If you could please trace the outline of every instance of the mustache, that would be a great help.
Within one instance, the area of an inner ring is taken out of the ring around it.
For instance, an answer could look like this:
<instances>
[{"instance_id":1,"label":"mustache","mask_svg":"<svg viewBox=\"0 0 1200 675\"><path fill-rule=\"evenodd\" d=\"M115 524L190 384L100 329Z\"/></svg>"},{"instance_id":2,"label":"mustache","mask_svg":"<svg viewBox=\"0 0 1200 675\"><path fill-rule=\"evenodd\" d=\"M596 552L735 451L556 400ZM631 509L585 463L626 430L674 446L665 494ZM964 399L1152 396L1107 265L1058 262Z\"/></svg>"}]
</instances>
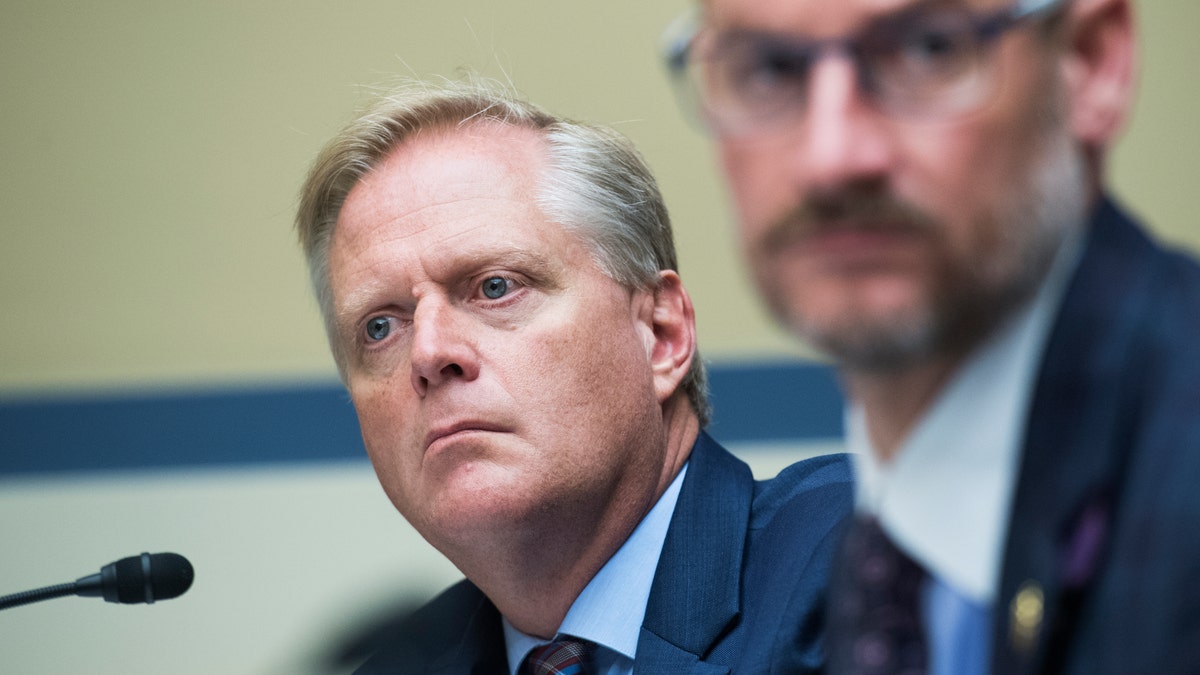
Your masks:
<instances>
[{"instance_id":1,"label":"mustache","mask_svg":"<svg viewBox=\"0 0 1200 675\"><path fill-rule=\"evenodd\" d=\"M869 231L906 231L923 235L935 233L939 229L937 220L919 207L887 192L879 190L845 189L832 191L809 193L794 207L775 220L761 241L761 248L768 251L796 240L802 240L824 233L842 230Z\"/></svg>"}]
</instances>

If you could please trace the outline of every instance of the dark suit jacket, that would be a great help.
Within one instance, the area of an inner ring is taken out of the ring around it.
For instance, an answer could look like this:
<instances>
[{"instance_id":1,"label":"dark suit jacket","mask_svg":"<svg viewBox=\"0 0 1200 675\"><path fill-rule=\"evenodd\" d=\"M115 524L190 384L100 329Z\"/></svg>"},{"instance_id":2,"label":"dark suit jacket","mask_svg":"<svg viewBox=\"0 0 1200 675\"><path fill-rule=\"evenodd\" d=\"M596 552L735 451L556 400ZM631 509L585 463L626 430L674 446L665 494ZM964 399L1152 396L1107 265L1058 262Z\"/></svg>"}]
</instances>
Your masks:
<instances>
[{"instance_id":1,"label":"dark suit jacket","mask_svg":"<svg viewBox=\"0 0 1200 675\"><path fill-rule=\"evenodd\" d=\"M1018 481L994 619L993 655L996 673L1200 673L1200 268L1191 260L1158 247L1125 215L1106 200L1094 215L1081 264L1068 288L1039 373Z\"/></svg>"},{"instance_id":2,"label":"dark suit jacket","mask_svg":"<svg viewBox=\"0 0 1200 675\"><path fill-rule=\"evenodd\" d=\"M635 673L714 675L733 672L767 673L770 645L785 645L789 673L817 669L823 661L820 644L825 580L838 535L833 530L853 507L849 464L843 455L821 457L793 465L769 481L755 482L748 467L703 433L696 441L654 578L635 656ZM465 579L429 603L406 621L389 645L371 658L357 673L501 674L508 670L499 612L475 586Z\"/></svg>"}]
</instances>

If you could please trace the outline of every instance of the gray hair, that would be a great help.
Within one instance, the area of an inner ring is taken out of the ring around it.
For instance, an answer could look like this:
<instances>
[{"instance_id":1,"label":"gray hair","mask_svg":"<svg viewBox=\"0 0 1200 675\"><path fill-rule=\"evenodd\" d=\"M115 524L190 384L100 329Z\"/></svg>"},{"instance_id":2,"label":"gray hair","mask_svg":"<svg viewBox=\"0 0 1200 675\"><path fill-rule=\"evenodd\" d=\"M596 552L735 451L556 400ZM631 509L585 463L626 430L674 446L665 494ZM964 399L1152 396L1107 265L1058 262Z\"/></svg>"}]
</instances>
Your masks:
<instances>
[{"instance_id":1,"label":"gray hair","mask_svg":"<svg viewBox=\"0 0 1200 675\"><path fill-rule=\"evenodd\" d=\"M660 271L678 269L669 216L653 176L639 152L626 137L606 127L564 119L522 99L498 83L475 78L459 81L411 82L379 98L329 142L318 155L302 189L296 225L335 360L344 379L346 361L335 330L328 264L329 249L338 216L351 189L401 143L425 130L452 128L482 120L540 131L547 142L548 169L542 177L536 201L546 217L580 236L590 249L593 259L605 274L628 289L650 290L657 286ZM706 369L698 351L681 386L704 427L710 418Z\"/></svg>"}]
</instances>

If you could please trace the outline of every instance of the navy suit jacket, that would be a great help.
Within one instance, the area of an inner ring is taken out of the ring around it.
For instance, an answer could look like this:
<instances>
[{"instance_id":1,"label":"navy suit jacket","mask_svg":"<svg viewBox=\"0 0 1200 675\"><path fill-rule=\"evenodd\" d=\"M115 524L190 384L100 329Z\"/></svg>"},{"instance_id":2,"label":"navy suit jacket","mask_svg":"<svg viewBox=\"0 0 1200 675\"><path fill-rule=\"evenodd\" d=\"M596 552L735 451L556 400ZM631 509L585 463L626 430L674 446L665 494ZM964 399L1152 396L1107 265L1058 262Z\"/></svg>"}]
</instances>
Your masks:
<instances>
[{"instance_id":1,"label":"navy suit jacket","mask_svg":"<svg viewBox=\"0 0 1200 675\"><path fill-rule=\"evenodd\" d=\"M845 455L825 456L797 463L770 480L755 482L748 467L702 432L695 444L652 585L635 656L635 673L714 675L727 673L814 672L823 664L822 646L824 593L829 566L839 535L835 530L852 508L851 472ZM450 674L499 675L508 671L500 614L476 586L464 579L411 616L386 646L369 659L357 673ZM782 648L783 671L769 671L773 648Z\"/></svg>"},{"instance_id":2,"label":"navy suit jacket","mask_svg":"<svg viewBox=\"0 0 1200 675\"><path fill-rule=\"evenodd\" d=\"M1094 215L1082 261L1067 290L1038 375L1016 491L994 617L993 656L995 673L1200 673L1200 269L1194 261L1161 248L1113 204L1105 200Z\"/></svg>"}]
</instances>

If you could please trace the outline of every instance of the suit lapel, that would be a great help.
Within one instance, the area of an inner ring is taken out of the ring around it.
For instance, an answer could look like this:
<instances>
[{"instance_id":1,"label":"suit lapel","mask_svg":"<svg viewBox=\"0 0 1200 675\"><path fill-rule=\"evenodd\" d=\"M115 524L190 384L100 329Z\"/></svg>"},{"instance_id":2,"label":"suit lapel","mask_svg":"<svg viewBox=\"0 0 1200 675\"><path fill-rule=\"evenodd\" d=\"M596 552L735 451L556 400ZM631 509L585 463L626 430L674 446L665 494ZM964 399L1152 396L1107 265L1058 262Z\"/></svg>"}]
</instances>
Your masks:
<instances>
[{"instance_id":1,"label":"suit lapel","mask_svg":"<svg viewBox=\"0 0 1200 675\"><path fill-rule=\"evenodd\" d=\"M1103 560L1128 448L1138 390L1138 354L1134 336L1153 291L1154 273L1152 244L1107 200L1098 207L1082 262L1068 291L1048 344L1036 386L1010 522L1000 592L996 599L993 656L995 673L1031 673L1056 670L1075 623L1076 611Z\"/></svg>"},{"instance_id":2,"label":"suit lapel","mask_svg":"<svg viewBox=\"0 0 1200 675\"><path fill-rule=\"evenodd\" d=\"M712 675L728 672L728 668L701 663L713 645L739 615L743 554L753 491L753 479L747 467L718 446L707 434L702 433L696 442L655 575L637 648L635 673L688 673Z\"/></svg>"},{"instance_id":3,"label":"suit lapel","mask_svg":"<svg viewBox=\"0 0 1200 675\"><path fill-rule=\"evenodd\" d=\"M507 658L499 612L477 587L466 579L449 588L418 610L383 628L380 638L381 647L355 673L360 674L406 673L429 675L494 675L507 672Z\"/></svg>"},{"instance_id":4,"label":"suit lapel","mask_svg":"<svg viewBox=\"0 0 1200 675\"><path fill-rule=\"evenodd\" d=\"M475 592L474 607L463 627L460 639L448 642L444 651L432 660L428 672L432 675L494 675L507 672L507 654L504 641L500 615L495 606L476 588L472 585Z\"/></svg>"},{"instance_id":5,"label":"suit lapel","mask_svg":"<svg viewBox=\"0 0 1200 675\"><path fill-rule=\"evenodd\" d=\"M644 625L640 634L634 672L638 674L647 674L668 673L682 675L728 675L730 668L724 665L702 662L697 654L681 648L647 629Z\"/></svg>"}]
</instances>

